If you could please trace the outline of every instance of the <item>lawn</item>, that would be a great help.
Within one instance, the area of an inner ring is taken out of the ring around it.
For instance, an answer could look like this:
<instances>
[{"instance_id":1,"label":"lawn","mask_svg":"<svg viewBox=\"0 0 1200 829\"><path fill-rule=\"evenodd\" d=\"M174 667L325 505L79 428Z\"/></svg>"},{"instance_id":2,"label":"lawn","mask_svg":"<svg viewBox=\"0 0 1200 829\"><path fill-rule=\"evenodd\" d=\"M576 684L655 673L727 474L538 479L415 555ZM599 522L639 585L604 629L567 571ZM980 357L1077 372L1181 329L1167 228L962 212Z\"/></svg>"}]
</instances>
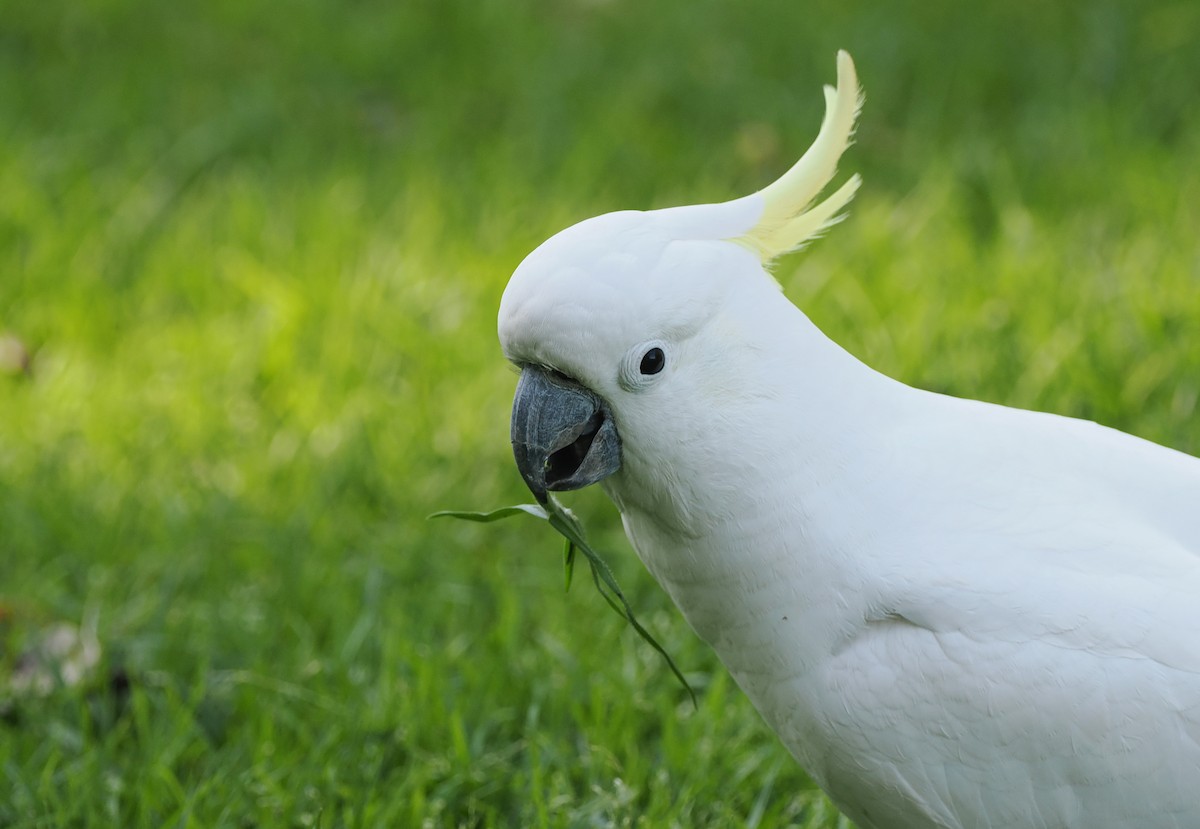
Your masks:
<instances>
[{"instance_id":1,"label":"lawn","mask_svg":"<svg viewBox=\"0 0 1200 829\"><path fill-rule=\"evenodd\" d=\"M1129 3L798 2L465 0L156 3L116 0L64 4L8 0L0 37L0 826L845 827L640 566L602 493L570 496L638 611L699 691L695 709L662 662L581 579L564 595L559 543L536 522L478 526L425 520L437 508L485 509L528 499L509 453L506 419L514 382L493 331L499 294L520 258L555 230L602 211L731 199L765 185L789 165L815 134L837 47L854 54L868 98L856 141L842 165L866 179L846 223L775 269L787 292L828 334L871 365L921 387L1096 420L1200 454L1200 110L1200 6L1190 0ZM32 688L26 682L56 630L98 658L91 668Z\"/></svg>"}]
</instances>

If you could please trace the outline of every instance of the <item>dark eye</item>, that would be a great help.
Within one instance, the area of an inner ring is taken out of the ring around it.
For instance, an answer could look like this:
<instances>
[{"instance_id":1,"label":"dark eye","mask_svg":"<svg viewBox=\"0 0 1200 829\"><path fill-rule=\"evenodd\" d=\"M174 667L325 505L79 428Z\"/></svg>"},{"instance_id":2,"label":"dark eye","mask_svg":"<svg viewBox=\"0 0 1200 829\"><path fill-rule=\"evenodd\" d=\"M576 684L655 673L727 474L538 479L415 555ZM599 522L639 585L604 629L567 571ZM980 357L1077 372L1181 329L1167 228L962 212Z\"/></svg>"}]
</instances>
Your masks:
<instances>
[{"instance_id":1,"label":"dark eye","mask_svg":"<svg viewBox=\"0 0 1200 829\"><path fill-rule=\"evenodd\" d=\"M654 375L662 371L665 366L665 353L660 347L653 347L646 352L641 361L640 366L640 371L642 375Z\"/></svg>"}]
</instances>

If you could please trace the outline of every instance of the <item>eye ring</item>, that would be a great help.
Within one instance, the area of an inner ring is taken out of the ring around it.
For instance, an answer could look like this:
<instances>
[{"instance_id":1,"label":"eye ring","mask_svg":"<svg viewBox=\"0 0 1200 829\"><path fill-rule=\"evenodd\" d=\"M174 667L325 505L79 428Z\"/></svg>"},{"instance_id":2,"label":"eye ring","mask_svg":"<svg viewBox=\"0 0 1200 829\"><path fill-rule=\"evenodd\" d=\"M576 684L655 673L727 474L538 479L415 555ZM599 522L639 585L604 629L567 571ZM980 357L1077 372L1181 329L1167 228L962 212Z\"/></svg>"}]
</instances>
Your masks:
<instances>
[{"instance_id":1,"label":"eye ring","mask_svg":"<svg viewBox=\"0 0 1200 829\"><path fill-rule=\"evenodd\" d=\"M629 350L623 359L619 370L618 379L620 385L628 391L637 391L661 379L666 374L665 370L670 362L671 350L666 342L656 339L639 344Z\"/></svg>"}]
</instances>

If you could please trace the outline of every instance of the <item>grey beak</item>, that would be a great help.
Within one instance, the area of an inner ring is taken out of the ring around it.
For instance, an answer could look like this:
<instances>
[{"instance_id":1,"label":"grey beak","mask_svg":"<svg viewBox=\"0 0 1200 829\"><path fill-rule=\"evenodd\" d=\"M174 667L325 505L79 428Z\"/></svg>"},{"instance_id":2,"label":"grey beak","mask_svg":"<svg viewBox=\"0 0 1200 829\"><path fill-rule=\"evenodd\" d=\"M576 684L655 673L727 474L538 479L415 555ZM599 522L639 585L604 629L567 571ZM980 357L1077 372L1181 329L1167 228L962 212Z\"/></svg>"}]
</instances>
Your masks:
<instances>
[{"instance_id":1,"label":"grey beak","mask_svg":"<svg viewBox=\"0 0 1200 829\"><path fill-rule=\"evenodd\" d=\"M517 466L527 485L539 502L546 503L547 492L578 489L599 481L617 471L621 463L620 440L609 408L605 401L583 386L567 378L536 366L527 366L522 372L515 395L511 424L511 439Z\"/></svg>"}]
</instances>

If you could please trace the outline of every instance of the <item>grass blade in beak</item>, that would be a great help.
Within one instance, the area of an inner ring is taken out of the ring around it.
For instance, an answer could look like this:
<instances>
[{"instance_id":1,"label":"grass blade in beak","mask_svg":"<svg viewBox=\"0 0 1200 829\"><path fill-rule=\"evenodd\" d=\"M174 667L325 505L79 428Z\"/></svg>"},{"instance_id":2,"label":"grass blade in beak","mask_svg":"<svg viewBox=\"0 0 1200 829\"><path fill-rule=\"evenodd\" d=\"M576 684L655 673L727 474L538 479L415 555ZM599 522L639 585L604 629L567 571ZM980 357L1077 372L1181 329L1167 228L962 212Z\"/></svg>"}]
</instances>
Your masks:
<instances>
[{"instance_id":1,"label":"grass blade in beak","mask_svg":"<svg viewBox=\"0 0 1200 829\"><path fill-rule=\"evenodd\" d=\"M577 518L548 493L546 505L523 504L504 507L488 512L458 511L448 510L431 514L429 518L448 517L483 523L489 523L516 515L525 514L548 522L565 540L564 558L566 587L570 587L576 551L581 552L588 561L597 590L613 610L626 619L642 639L661 655L674 675L688 693L694 707L699 707L695 693L675 663L660 644L636 618L628 601L609 566L586 542L582 525Z\"/></svg>"},{"instance_id":2,"label":"grass blade in beak","mask_svg":"<svg viewBox=\"0 0 1200 829\"><path fill-rule=\"evenodd\" d=\"M564 566L565 588L564 592L569 592L572 582L576 549L573 543L568 538L564 542Z\"/></svg>"},{"instance_id":3,"label":"grass blade in beak","mask_svg":"<svg viewBox=\"0 0 1200 829\"><path fill-rule=\"evenodd\" d=\"M500 508L489 512L464 511L446 510L433 513L427 518L449 517L481 523L491 523L515 515L525 513L544 520L548 520L549 516L544 508L536 504L523 504Z\"/></svg>"}]
</instances>

